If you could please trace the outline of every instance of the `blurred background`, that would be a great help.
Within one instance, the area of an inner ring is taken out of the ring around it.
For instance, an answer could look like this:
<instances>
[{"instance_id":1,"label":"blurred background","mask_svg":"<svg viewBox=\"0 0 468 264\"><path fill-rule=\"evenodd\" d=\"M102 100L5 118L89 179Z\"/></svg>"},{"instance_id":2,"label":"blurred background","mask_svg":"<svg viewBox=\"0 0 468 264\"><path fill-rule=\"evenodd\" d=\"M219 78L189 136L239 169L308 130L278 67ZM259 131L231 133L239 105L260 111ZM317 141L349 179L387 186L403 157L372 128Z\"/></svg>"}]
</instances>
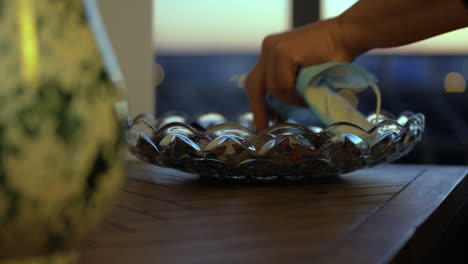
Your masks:
<instances>
[{"instance_id":1,"label":"blurred background","mask_svg":"<svg viewBox=\"0 0 468 264\"><path fill-rule=\"evenodd\" d=\"M255 63L259 54L261 42L266 35L287 30L304 24L338 15L357 1L355 0L257 0L253 1L245 0L228 1L210 0L199 1L187 0L156 0L154 6L154 39L156 54L156 114L160 115L175 111L188 113L193 116L208 112L219 112L232 119L250 110L244 89L238 87L238 83L232 80L242 74L248 73ZM468 164L468 93L465 80L468 75L468 29L463 29L407 46L393 49L376 50L359 58L355 63L367 69L378 78L383 97L382 108L396 114L408 110L425 114L427 122L423 139L409 155L397 162L404 163L445 164ZM375 106L375 99L372 93L366 93L359 97L361 110L365 113L373 111Z\"/></svg>"}]
</instances>

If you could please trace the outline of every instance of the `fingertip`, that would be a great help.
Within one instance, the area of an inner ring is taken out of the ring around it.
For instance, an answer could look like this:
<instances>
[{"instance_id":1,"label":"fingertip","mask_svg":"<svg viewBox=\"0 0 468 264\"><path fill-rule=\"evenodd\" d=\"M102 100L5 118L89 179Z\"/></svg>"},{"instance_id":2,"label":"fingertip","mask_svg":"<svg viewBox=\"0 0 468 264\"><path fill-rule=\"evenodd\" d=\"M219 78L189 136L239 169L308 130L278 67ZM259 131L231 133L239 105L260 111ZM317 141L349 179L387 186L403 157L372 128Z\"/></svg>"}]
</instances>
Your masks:
<instances>
[{"instance_id":1,"label":"fingertip","mask_svg":"<svg viewBox=\"0 0 468 264\"><path fill-rule=\"evenodd\" d=\"M255 127L256 132L260 132L267 128L268 128L268 116L269 116L265 97L267 93L265 82L265 77L264 75L265 71L264 67L265 55L262 50L262 53L259 60L250 73L247 78L245 84L247 95L251 109L254 118L253 122Z\"/></svg>"},{"instance_id":2,"label":"fingertip","mask_svg":"<svg viewBox=\"0 0 468 264\"><path fill-rule=\"evenodd\" d=\"M252 112L254 116L254 123L256 132L260 132L267 128L268 126L268 114L266 106L263 100L258 100L258 101L252 103Z\"/></svg>"},{"instance_id":3,"label":"fingertip","mask_svg":"<svg viewBox=\"0 0 468 264\"><path fill-rule=\"evenodd\" d=\"M268 128L268 124L267 119L259 118L256 117L254 118L255 122L255 129L257 133L259 133Z\"/></svg>"}]
</instances>

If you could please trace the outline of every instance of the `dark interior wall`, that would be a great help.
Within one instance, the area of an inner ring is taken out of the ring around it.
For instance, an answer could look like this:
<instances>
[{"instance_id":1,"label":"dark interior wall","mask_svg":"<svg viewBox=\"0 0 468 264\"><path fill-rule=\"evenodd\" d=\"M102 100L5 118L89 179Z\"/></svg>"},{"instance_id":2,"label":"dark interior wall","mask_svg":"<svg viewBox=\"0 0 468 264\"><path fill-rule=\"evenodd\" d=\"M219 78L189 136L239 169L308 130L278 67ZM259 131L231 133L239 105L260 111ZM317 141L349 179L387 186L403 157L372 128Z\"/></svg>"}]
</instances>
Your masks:
<instances>
[{"instance_id":1,"label":"dark interior wall","mask_svg":"<svg viewBox=\"0 0 468 264\"><path fill-rule=\"evenodd\" d=\"M318 21L320 16L319 11L319 0L292 0L293 4L292 6L293 18L293 27L296 27L301 26L314 21Z\"/></svg>"}]
</instances>

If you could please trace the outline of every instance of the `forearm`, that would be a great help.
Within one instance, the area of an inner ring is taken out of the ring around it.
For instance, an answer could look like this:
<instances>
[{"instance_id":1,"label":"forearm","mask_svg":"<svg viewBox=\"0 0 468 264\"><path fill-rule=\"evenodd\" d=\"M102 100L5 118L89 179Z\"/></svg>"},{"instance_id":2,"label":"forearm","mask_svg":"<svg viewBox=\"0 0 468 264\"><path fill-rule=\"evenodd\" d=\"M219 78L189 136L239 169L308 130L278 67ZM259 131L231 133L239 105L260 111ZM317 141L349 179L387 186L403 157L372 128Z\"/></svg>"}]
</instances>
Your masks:
<instances>
[{"instance_id":1,"label":"forearm","mask_svg":"<svg viewBox=\"0 0 468 264\"><path fill-rule=\"evenodd\" d=\"M460 0L361 0L341 15L336 19L340 27L340 31L338 37L342 44L350 52L352 57L356 57L371 49L378 48L394 47L411 43L454 30L468 26L468 11Z\"/></svg>"}]
</instances>

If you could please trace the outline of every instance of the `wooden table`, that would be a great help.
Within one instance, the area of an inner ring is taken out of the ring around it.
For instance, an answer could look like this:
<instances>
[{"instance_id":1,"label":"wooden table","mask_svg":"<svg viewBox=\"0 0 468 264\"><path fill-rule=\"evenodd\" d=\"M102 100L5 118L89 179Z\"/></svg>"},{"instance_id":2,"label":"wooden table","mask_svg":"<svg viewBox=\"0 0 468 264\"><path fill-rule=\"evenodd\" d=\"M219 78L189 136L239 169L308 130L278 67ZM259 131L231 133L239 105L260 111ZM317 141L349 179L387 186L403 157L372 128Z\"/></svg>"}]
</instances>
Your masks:
<instances>
[{"instance_id":1,"label":"wooden table","mask_svg":"<svg viewBox=\"0 0 468 264\"><path fill-rule=\"evenodd\" d=\"M467 167L457 166L431 166L387 165L355 172L334 180L292 185L241 185L235 186L200 180L195 176L156 167L133 161L127 167L128 179L125 184L119 200L113 211L97 231L83 246L80 251L82 263L314 263L376 263L393 261L413 263L424 257L443 236L446 229L463 210L468 196L468 184Z\"/></svg>"}]
</instances>

